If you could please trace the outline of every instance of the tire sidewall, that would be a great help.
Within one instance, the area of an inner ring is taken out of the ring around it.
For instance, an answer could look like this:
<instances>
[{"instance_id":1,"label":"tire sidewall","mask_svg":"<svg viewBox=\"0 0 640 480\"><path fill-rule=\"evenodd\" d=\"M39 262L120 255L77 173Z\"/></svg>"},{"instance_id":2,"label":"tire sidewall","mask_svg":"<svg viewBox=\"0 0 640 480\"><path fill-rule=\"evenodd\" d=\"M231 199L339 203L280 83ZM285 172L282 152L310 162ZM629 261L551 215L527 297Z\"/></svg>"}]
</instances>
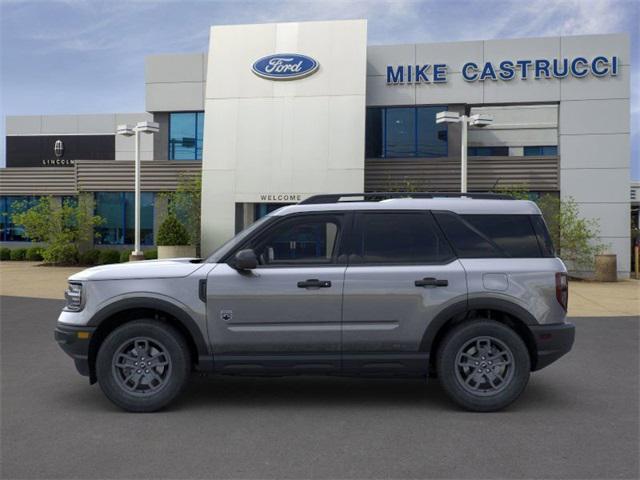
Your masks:
<instances>
[{"instance_id":1,"label":"tire sidewall","mask_svg":"<svg viewBox=\"0 0 640 480\"><path fill-rule=\"evenodd\" d=\"M186 384L190 371L190 361L188 347L181 334L174 328L160 321L145 319L130 322L116 329L107 336L100 346L96 361L96 373L98 382L105 395L114 403L123 409L134 412L150 412L158 410L166 406L178 396ZM139 336L146 337L156 340L167 349L167 353L171 358L172 365L170 375L167 379L167 384L157 392L144 397L134 396L123 390L114 377L112 365L112 359L118 348L126 341Z\"/></svg>"},{"instance_id":2,"label":"tire sidewall","mask_svg":"<svg viewBox=\"0 0 640 480\"><path fill-rule=\"evenodd\" d=\"M455 327L445 338L438 353L437 364L438 376L445 390L453 400L464 408L475 411L493 411L503 409L512 403L520 396L527 384L530 374L530 359L528 349L523 341L516 332L507 326L498 322L489 320L472 320ZM476 396L464 389L460 384L456 374L456 358L459 351L469 340L482 336L491 336L505 343L511 351L515 363L513 376L510 382L504 390L492 396Z\"/></svg>"}]
</instances>

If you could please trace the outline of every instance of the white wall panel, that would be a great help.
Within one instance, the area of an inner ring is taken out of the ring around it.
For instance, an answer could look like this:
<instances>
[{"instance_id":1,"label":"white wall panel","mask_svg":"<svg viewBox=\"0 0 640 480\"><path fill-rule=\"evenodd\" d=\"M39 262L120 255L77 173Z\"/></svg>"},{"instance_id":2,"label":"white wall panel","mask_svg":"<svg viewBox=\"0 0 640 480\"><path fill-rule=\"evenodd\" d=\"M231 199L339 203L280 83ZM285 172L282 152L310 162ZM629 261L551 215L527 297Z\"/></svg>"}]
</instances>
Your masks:
<instances>
[{"instance_id":1,"label":"white wall panel","mask_svg":"<svg viewBox=\"0 0 640 480\"><path fill-rule=\"evenodd\" d=\"M631 156L629 134L611 134L609 135L565 135L561 136L560 153L562 160L561 169L580 169L591 168L595 169L612 168L624 168L628 170Z\"/></svg>"},{"instance_id":2,"label":"white wall panel","mask_svg":"<svg viewBox=\"0 0 640 480\"><path fill-rule=\"evenodd\" d=\"M225 240L234 232L235 203L260 202L261 194L311 194L332 191L338 187L348 190L359 190L363 187L364 169L364 133L366 78L366 20L212 27L210 43L206 91L203 160L203 192L223 186L217 193L203 193L203 211L224 210L225 214L203 215L203 246L207 251ZM251 70L252 64L261 57L276 53L301 53L319 61L319 71L303 79L280 82L257 77Z\"/></svg>"},{"instance_id":3,"label":"white wall panel","mask_svg":"<svg viewBox=\"0 0 640 480\"><path fill-rule=\"evenodd\" d=\"M623 99L605 100L563 101L560 106L560 117L561 135L574 134L595 134L630 133L630 121L629 100Z\"/></svg>"}]
</instances>

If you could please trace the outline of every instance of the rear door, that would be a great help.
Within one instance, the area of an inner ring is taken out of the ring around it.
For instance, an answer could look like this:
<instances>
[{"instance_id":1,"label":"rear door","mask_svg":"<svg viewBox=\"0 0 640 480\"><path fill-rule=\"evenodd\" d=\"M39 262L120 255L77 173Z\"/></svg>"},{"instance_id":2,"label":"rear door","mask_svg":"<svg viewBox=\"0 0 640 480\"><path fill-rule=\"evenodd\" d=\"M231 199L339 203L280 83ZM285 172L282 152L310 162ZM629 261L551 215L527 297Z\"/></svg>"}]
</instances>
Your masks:
<instances>
[{"instance_id":1,"label":"rear door","mask_svg":"<svg viewBox=\"0 0 640 480\"><path fill-rule=\"evenodd\" d=\"M344 370L377 373L401 371L425 372L428 367L427 352L421 351L421 343L429 323L440 311L457 302L466 302L467 289L465 272L461 264L455 257L449 244L440 231L429 211L384 211L380 212L356 212L348 265L345 277L343 308L343 328L342 341Z\"/></svg>"}]
</instances>

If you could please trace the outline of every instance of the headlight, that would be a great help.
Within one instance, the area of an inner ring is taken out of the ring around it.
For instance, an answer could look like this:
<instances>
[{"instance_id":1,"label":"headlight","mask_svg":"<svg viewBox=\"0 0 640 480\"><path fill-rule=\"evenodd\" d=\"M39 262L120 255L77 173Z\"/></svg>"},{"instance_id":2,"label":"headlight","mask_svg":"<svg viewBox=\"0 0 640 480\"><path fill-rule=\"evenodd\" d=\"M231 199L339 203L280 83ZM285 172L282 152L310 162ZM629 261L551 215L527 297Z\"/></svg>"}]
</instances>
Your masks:
<instances>
[{"instance_id":1,"label":"headlight","mask_svg":"<svg viewBox=\"0 0 640 480\"><path fill-rule=\"evenodd\" d=\"M78 311L82 310L83 306L82 297L82 284L78 283L69 283L66 291L65 292L65 298L66 302L65 309L69 311Z\"/></svg>"}]
</instances>

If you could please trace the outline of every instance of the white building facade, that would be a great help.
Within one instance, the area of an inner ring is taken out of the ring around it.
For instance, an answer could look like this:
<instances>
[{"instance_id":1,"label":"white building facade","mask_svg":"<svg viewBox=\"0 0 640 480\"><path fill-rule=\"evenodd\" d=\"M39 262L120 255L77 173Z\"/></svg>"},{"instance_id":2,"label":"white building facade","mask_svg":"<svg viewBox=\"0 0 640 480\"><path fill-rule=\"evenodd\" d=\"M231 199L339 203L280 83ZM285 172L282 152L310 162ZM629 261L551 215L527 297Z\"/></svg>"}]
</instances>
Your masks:
<instances>
[{"instance_id":1,"label":"white building facade","mask_svg":"<svg viewBox=\"0 0 640 480\"><path fill-rule=\"evenodd\" d=\"M619 276L630 275L630 48L628 35L621 34L396 45L368 45L366 20L212 26L208 53L149 56L146 61L146 115L160 123L160 130L142 156L168 171L177 172L181 161L191 169L202 168L202 252L209 252L252 221L276 207L319 193L399 190L460 191L460 127L435 123L436 112L485 113L494 117L491 126L469 130L468 191L491 191L514 188L530 190L532 197L547 194L575 199L582 216L599 220L602 242L617 255ZM8 117L8 136L29 135L28 130L47 124L47 134L54 140L56 122L28 117ZM90 162L78 161L75 166L80 185ZM129 160L127 148L116 145L115 162ZM112 184L101 180L95 188ZM113 189L130 189L119 184Z\"/></svg>"}]
</instances>

